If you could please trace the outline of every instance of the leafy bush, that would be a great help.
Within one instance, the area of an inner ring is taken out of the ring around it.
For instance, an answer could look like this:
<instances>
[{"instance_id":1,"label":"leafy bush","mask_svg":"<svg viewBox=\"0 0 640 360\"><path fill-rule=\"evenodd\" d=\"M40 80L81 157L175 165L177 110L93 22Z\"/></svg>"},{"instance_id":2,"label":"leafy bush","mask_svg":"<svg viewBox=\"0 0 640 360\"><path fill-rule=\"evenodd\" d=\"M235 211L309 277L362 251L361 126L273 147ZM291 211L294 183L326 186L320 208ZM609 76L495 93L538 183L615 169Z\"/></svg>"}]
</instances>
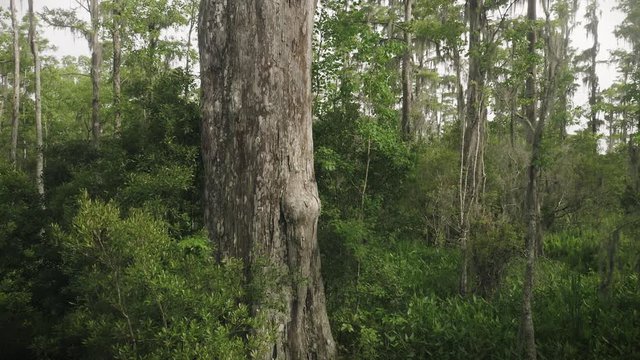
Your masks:
<instances>
[{"instance_id":1,"label":"leafy bush","mask_svg":"<svg viewBox=\"0 0 640 360\"><path fill-rule=\"evenodd\" d=\"M503 274L508 264L518 253L522 249L524 236L519 228L508 223L502 222L494 222L484 219L473 224L472 233L472 237L473 241L471 242L473 258L472 265L477 283L477 290L479 294L488 295L492 293L498 286L503 278Z\"/></svg>"},{"instance_id":2,"label":"leafy bush","mask_svg":"<svg viewBox=\"0 0 640 360\"><path fill-rule=\"evenodd\" d=\"M127 218L122 219L116 204L89 200L85 193L80 203L80 210L73 222L72 230L66 233L58 229L56 238L61 244L66 273L70 278L69 290L73 295L73 305L58 328L59 338L40 338L38 345L43 354L50 350L53 343L73 344L56 350L64 357L99 358L189 359L196 358L221 359L242 359L260 346L260 339L249 333L248 329L261 325L249 315L249 309L238 302L244 295L241 264L235 261L219 264L215 263L209 243L203 235L175 241L168 236L166 224L139 210L133 210Z\"/></svg>"},{"instance_id":3,"label":"leafy bush","mask_svg":"<svg viewBox=\"0 0 640 360\"><path fill-rule=\"evenodd\" d=\"M41 238L40 232L45 222L44 212L41 207L41 199L34 186L24 173L12 169L8 166L0 163L0 347L2 351L2 356L9 358L28 358L31 354L29 347L30 340L37 328L40 315L38 310L34 304L33 293L34 282L40 278L41 262L38 255L40 250Z\"/></svg>"}]
</instances>

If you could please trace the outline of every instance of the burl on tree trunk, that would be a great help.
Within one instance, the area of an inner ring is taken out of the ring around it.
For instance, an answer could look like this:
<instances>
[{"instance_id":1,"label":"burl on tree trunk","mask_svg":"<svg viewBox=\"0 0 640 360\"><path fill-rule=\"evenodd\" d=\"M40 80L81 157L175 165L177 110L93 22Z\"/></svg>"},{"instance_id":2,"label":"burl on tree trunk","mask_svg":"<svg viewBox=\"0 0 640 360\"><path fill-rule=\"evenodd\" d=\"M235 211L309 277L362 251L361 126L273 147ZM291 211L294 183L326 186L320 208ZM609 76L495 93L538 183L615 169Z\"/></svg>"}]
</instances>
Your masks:
<instances>
[{"instance_id":1,"label":"burl on tree trunk","mask_svg":"<svg viewBox=\"0 0 640 360\"><path fill-rule=\"evenodd\" d=\"M201 61L203 159L205 171L205 220L219 259L236 256L244 261L248 278L275 277L257 303L251 304L253 311L267 316L267 327L276 331L274 342L260 359L331 359L335 357L335 348L326 312L324 289L320 272L320 258L316 234L320 205L314 173L311 106L311 40L315 0L278 1L262 0L224 1L202 0L199 21L199 45Z\"/></svg>"}]
</instances>

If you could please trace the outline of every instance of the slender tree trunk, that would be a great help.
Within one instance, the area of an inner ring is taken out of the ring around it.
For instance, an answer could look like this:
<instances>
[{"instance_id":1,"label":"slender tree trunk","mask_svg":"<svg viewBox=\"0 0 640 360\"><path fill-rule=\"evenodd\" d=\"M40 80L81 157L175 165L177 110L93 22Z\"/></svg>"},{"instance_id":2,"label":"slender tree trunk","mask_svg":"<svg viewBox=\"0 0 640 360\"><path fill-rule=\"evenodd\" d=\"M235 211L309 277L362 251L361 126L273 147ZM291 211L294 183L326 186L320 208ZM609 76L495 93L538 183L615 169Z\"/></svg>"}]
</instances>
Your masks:
<instances>
[{"instance_id":1,"label":"slender tree trunk","mask_svg":"<svg viewBox=\"0 0 640 360\"><path fill-rule=\"evenodd\" d=\"M113 8L112 12L113 22L112 36L113 44L113 92L114 121L116 133L120 133L122 124L121 105L121 74L120 76L122 50L121 39L121 17L120 0L113 0Z\"/></svg>"},{"instance_id":2,"label":"slender tree trunk","mask_svg":"<svg viewBox=\"0 0 640 360\"><path fill-rule=\"evenodd\" d=\"M335 347L327 317L317 238L317 222L320 206L314 172L311 126L311 41L315 1L275 2L267 0L248 0L237 2L202 0L199 21L199 43L201 66L203 120L202 125L202 140L205 175L205 220L219 260L230 257L241 258L244 262L248 281L261 281L268 274L267 287L261 297L250 304L254 312L267 318L267 329L255 329L259 332L274 330L271 346L257 359L335 359Z\"/></svg>"},{"instance_id":3,"label":"slender tree trunk","mask_svg":"<svg viewBox=\"0 0 640 360\"><path fill-rule=\"evenodd\" d=\"M536 65L531 59L528 66L526 84L526 96L527 100L526 111L526 118L533 130L531 155L528 175L529 177L526 196L527 212L526 261L524 279L522 317L522 332L526 359L535 360L537 356L532 306L536 252L536 243L540 211L538 200L538 184L540 149L544 124L544 120L537 121L537 112ZM535 24L537 17L536 0L528 0L528 6L527 17L530 28L527 35L529 56L533 58L535 53L537 37Z\"/></svg>"},{"instance_id":4,"label":"slender tree trunk","mask_svg":"<svg viewBox=\"0 0 640 360\"><path fill-rule=\"evenodd\" d=\"M562 47L560 53L561 68L563 72L569 71L569 69L571 58L569 54L569 50L571 35L575 22L575 17L578 7L578 0L573 0L569 3L570 11L562 17L561 29ZM570 92L569 85L563 84L562 89L559 89L560 91L558 99L559 103L559 111L562 111L561 121L559 125L559 136L562 141L567 137L568 101L568 97Z\"/></svg>"},{"instance_id":5,"label":"slender tree trunk","mask_svg":"<svg viewBox=\"0 0 640 360\"><path fill-rule=\"evenodd\" d=\"M20 61L19 28L19 24L17 18L17 10L15 0L11 0L10 2L12 25L13 33L14 67L13 90L13 101L12 124L10 160L13 166L17 167L17 151L18 135L20 111Z\"/></svg>"},{"instance_id":6,"label":"slender tree trunk","mask_svg":"<svg viewBox=\"0 0 640 360\"><path fill-rule=\"evenodd\" d=\"M457 116L458 120L461 124L464 120L464 112L465 106L464 93L464 89L462 83L462 66L461 62L460 51L458 47L454 46L453 50L454 56L454 64L456 76L457 110Z\"/></svg>"},{"instance_id":7,"label":"slender tree trunk","mask_svg":"<svg viewBox=\"0 0 640 360\"><path fill-rule=\"evenodd\" d=\"M39 194L44 197L44 178L43 169L44 165L43 144L41 95L41 73L40 75L41 65L37 42L36 21L33 9L33 0L28 0L29 12L29 38L31 51L34 61L35 91L35 114L36 136L36 143L37 147L36 156L36 182Z\"/></svg>"},{"instance_id":8,"label":"slender tree trunk","mask_svg":"<svg viewBox=\"0 0 640 360\"><path fill-rule=\"evenodd\" d=\"M469 236L471 221L470 217L476 217L479 211L479 197L483 182L485 121L485 111L483 101L484 84L486 72L481 67L481 35L484 31L483 12L483 0L470 0L468 4L469 24L469 72L467 88L467 110L462 125L460 187L460 242L463 258L460 276L460 292L463 296L469 292L468 275L471 258L471 249Z\"/></svg>"},{"instance_id":9,"label":"slender tree trunk","mask_svg":"<svg viewBox=\"0 0 640 360\"><path fill-rule=\"evenodd\" d=\"M614 112L610 110L605 117L606 122L607 121L608 125L608 129L609 133L607 141L607 151L606 149L607 154L609 154L613 152L614 146L614 137L616 134L616 129L614 124L615 118L613 113Z\"/></svg>"},{"instance_id":10,"label":"slender tree trunk","mask_svg":"<svg viewBox=\"0 0 640 360\"><path fill-rule=\"evenodd\" d=\"M404 0L404 16L405 24L404 39L406 48L403 56L402 67L402 132L405 139L410 139L412 131L411 116L411 75L412 39L411 32L408 27L412 19L412 4L413 0Z\"/></svg>"},{"instance_id":11,"label":"slender tree trunk","mask_svg":"<svg viewBox=\"0 0 640 360\"><path fill-rule=\"evenodd\" d=\"M597 116L597 110L595 110L596 105L597 101L598 83L598 76L596 71L597 61L596 57L597 55L597 50L599 47L598 38L598 34L597 29L594 36L594 53L592 58L593 70L592 68L593 76L595 80L591 87L591 91L590 102L592 109L592 131L594 135L597 135L599 126Z\"/></svg>"},{"instance_id":12,"label":"slender tree trunk","mask_svg":"<svg viewBox=\"0 0 640 360\"><path fill-rule=\"evenodd\" d=\"M631 147L631 139L628 139L630 134L629 135L630 126L632 129L632 121L629 120L628 111L627 112L628 107L627 100L623 99L621 103L622 107L622 121L621 125L622 127L622 131L621 142L625 144L629 144ZM627 83L629 78L629 74L627 71L623 71L623 83Z\"/></svg>"},{"instance_id":13,"label":"slender tree trunk","mask_svg":"<svg viewBox=\"0 0 640 360\"><path fill-rule=\"evenodd\" d=\"M592 134L597 136L599 126L597 118L597 112L596 107L597 103L598 81L598 76L596 71L597 63L597 57L599 50L599 44L598 31L599 21L597 12L598 10L598 0L592 0L587 7L588 15L590 22L586 25L587 29L587 33L593 35L593 42L590 54L589 80L590 88L589 94L590 116L590 122Z\"/></svg>"},{"instance_id":14,"label":"slender tree trunk","mask_svg":"<svg viewBox=\"0 0 640 360\"><path fill-rule=\"evenodd\" d=\"M388 12L388 17L389 21L386 25L384 30L385 30L388 38L390 39L394 37L395 27L396 2L397 0L388 0L387 8ZM350 0L345 0L345 10L348 10L348 7ZM401 0L399 1L405 1Z\"/></svg>"},{"instance_id":15,"label":"slender tree trunk","mask_svg":"<svg viewBox=\"0 0 640 360\"><path fill-rule=\"evenodd\" d=\"M186 53L185 72L187 76L191 76L191 58L190 53L191 55L192 41L192 34L196 24L197 19L196 18L197 14L196 13L197 7L196 9L195 1L192 1L190 11L189 27L187 35L187 43L186 45L187 49ZM184 96L187 97L189 93L189 83L186 83L184 89Z\"/></svg>"},{"instance_id":16,"label":"slender tree trunk","mask_svg":"<svg viewBox=\"0 0 640 360\"><path fill-rule=\"evenodd\" d=\"M562 44L560 52L560 56L561 70L564 72L568 71L570 58L568 53L570 41L571 29L569 25L570 16L565 16L564 21L561 25L561 34ZM561 140L565 139L567 135L568 102L569 90L568 86L563 84L563 88L559 89L560 93L558 98L559 104L559 110L562 114L559 126L559 135ZM571 13L575 13L575 7L571 7ZM549 18L547 15L547 23L549 22Z\"/></svg>"},{"instance_id":17,"label":"slender tree trunk","mask_svg":"<svg viewBox=\"0 0 640 360\"><path fill-rule=\"evenodd\" d=\"M425 50L426 45L424 41L420 41L417 39L415 48L416 47L414 51L416 56L418 60L417 69L418 72L424 70L425 63L425 59L428 55L428 50ZM424 77L420 76L416 76L413 92L414 99L420 99L421 97L423 87L424 83Z\"/></svg>"},{"instance_id":18,"label":"slender tree trunk","mask_svg":"<svg viewBox=\"0 0 640 360\"><path fill-rule=\"evenodd\" d=\"M562 140L566 139L567 135L567 120L568 114L567 116L568 102L568 97L566 93L567 92L562 91L559 97L560 109L562 109L563 113L563 114L560 121L561 121L559 125L559 138Z\"/></svg>"},{"instance_id":19,"label":"slender tree trunk","mask_svg":"<svg viewBox=\"0 0 640 360\"><path fill-rule=\"evenodd\" d=\"M536 136L542 136L543 130L536 127L545 125L547 118L551 115L551 111L556 107L556 103L558 87L557 79L560 69L563 65L562 54L558 54L557 43L564 40L552 31L551 16L551 10L546 2L542 2L542 7L545 14L545 26L543 36L545 45L544 62L544 86L540 87L545 91L541 90L539 95L535 96L540 98L539 105L539 112L536 114L537 122L533 137L534 141L541 142ZM540 220L540 212L541 202L537 191L535 197L537 212L535 247L536 257L544 256L543 230L543 224ZM536 133L540 130L540 134ZM538 173L540 172L538 167Z\"/></svg>"},{"instance_id":20,"label":"slender tree trunk","mask_svg":"<svg viewBox=\"0 0 640 360\"><path fill-rule=\"evenodd\" d=\"M100 43L99 26L99 0L90 0L91 32L90 36L91 38L90 42L92 54L91 59L92 100L92 122L91 126L92 134L92 142L95 147L98 147L101 133L100 110L100 69L102 61L102 44Z\"/></svg>"},{"instance_id":21,"label":"slender tree trunk","mask_svg":"<svg viewBox=\"0 0 640 360\"><path fill-rule=\"evenodd\" d=\"M367 159L365 169L365 175L362 188L361 195L361 209L360 216L361 214L361 220L365 219L364 218L365 212L365 206L366 194L368 183L369 174L371 158L371 136L369 136L367 143Z\"/></svg>"},{"instance_id":22,"label":"slender tree trunk","mask_svg":"<svg viewBox=\"0 0 640 360\"><path fill-rule=\"evenodd\" d=\"M515 142L515 133L516 115L518 104L518 99L520 90L518 86L511 87L509 94L510 115L509 130L509 134L510 144L512 148L514 148ZM512 40L511 53L511 63L515 65L516 42Z\"/></svg>"},{"instance_id":23,"label":"slender tree trunk","mask_svg":"<svg viewBox=\"0 0 640 360\"><path fill-rule=\"evenodd\" d=\"M638 132L640 132L640 114L637 119L637 129L636 134L629 134L628 139L629 167L629 176L631 184L631 188L636 192L640 192L640 145L636 140Z\"/></svg>"},{"instance_id":24,"label":"slender tree trunk","mask_svg":"<svg viewBox=\"0 0 640 360\"><path fill-rule=\"evenodd\" d=\"M0 103L0 134L2 134L4 124L2 118L3 120L4 111L6 107L7 98L8 90L6 78L6 76L0 75L0 89L1 87L0 98L1 102Z\"/></svg>"}]
</instances>

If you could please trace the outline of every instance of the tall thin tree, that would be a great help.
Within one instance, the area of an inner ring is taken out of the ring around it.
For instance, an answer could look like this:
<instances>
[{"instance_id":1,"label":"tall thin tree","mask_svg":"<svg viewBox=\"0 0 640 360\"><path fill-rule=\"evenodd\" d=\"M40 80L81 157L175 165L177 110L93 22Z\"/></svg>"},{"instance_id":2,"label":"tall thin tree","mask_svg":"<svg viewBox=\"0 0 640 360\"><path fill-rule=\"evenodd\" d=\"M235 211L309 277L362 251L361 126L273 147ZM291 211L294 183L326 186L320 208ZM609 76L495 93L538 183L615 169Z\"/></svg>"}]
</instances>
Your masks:
<instances>
[{"instance_id":1,"label":"tall thin tree","mask_svg":"<svg viewBox=\"0 0 640 360\"><path fill-rule=\"evenodd\" d=\"M314 172L311 105L311 43L315 0L280 2L265 0L248 0L237 2L202 0L199 19L199 40L203 119L202 124L202 147L205 177L205 221L219 260L231 257L243 259L248 281L258 281L268 274L268 284L260 299L249 302L252 309L266 318L267 328L273 331L273 341L268 350L255 358L262 359L335 359L335 348L326 311L324 288L320 271L320 257L317 239L317 222L320 206Z\"/></svg>"},{"instance_id":2,"label":"tall thin tree","mask_svg":"<svg viewBox=\"0 0 640 360\"><path fill-rule=\"evenodd\" d=\"M198 5L197 0L189 0L188 5L189 10L188 12L189 20L188 18L189 26L187 33L186 51L185 62L185 73L187 76L191 76L191 64L192 42L192 34L196 26L197 22L197 15ZM186 98L189 94L190 83L186 83L184 87L184 95Z\"/></svg>"},{"instance_id":3,"label":"tall thin tree","mask_svg":"<svg viewBox=\"0 0 640 360\"><path fill-rule=\"evenodd\" d=\"M584 81L589 87L590 126L592 134L597 135L599 126L599 122L597 117L598 113L597 104L599 81L597 71L597 57L600 45L599 42L598 29L599 25L598 8L598 0L590 0L586 9L586 17L588 21L585 25L585 29L588 35L593 38L592 47L586 50L585 53L588 57L589 64L587 69L587 73Z\"/></svg>"},{"instance_id":4,"label":"tall thin tree","mask_svg":"<svg viewBox=\"0 0 640 360\"><path fill-rule=\"evenodd\" d=\"M17 18L17 13L16 0L10 0L10 4L13 35L13 55L14 65L13 88L13 101L12 124L10 159L11 163L15 168L17 165L17 148L20 111L20 53L19 30L19 24Z\"/></svg>"},{"instance_id":5,"label":"tall thin tree","mask_svg":"<svg viewBox=\"0 0 640 360\"><path fill-rule=\"evenodd\" d=\"M403 55L402 66L402 132L405 139L410 139L412 134L411 113L411 96L412 82L411 78L412 64L412 55L413 51L410 24L412 20L412 6L413 0L404 0L404 17L405 25L404 34L405 50Z\"/></svg>"},{"instance_id":6,"label":"tall thin tree","mask_svg":"<svg viewBox=\"0 0 640 360\"><path fill-rule=\"evenodd\" d=\"M121 0L112 0L112 25L113 57L112 71L113 83L113 97L114 119L114 124L116 133L120 133L122 124L121 103L121 60L122 54L121 31Z\"/></svg>"},{"instance_id":7,"label":"tall thin tree","mask_svg":"<svg viewBox=\"0 0 640 360\"><path fill-rule=\"evenodd\" d=\"M100 109L100 83L102 56L102 45L100 39L100 5L99 0L89 0L89 6L91 22L89 42L91 50L91 69L92 91L92 121L91 126L92 142L95 147L99 146L101 132Z\"/></svg>"},{"instance_id":8,"label":"tall thin tree","mask_svg":"<svg viewBox=\"0 0 640 360\"><path fill-rule=\"evenodd\" d=\"M482 49L482 35L485 31L484 0L470 0L467 4L467 11L469 20L469 72L468 76L466 114L462 117L461 126L462 133L461 144L461 163L459 184L460 210L460 243L463 255L462 266L460 277L460 293L464 295L469 291L468 276L471 256L469 243L470 217L477 214L479 210L479 196L483 181L484 157L484 146L486 115L486 107L484 103L484 88L486 73L481 64Z\"/></svg>"},{"instance_id":9,"label":"tall thin tree","mask_svg":"<svg viewBox=\"0 0 640 360\"><path fill-rule=\"evenodd\" d=\"M5 75L0 75L0 134L2 133L3 129L3 125L4 125L2 120L4 112L6 106L8 91L7 80L7 76Z\"/></svg>"},{"instance_id":10,"label":"tall thin tree","mask_svg":"<svg viewBox=\"0 0 640 360\"><path fill-rule=\"evenodd\" d=\"M36 144L37 148L36 155L36 182L38 191L41 196L44 196L44 162L43 143L42 120L41 87L41 64L37 40L37 35L36 22L33 5L33 0L28 0L29 14L29 37L30 47L34 62L35 92L35 115L36 137Z\"/></svg>"},{"instance_id":11,"label":"tall thin tree","mask_svg":"<svg viewBox=\"0 0 640 360\"><path fill-rule=\"evenodd\" d=\"M537 0L528 0L527 17L529 28L527 35L528 43L528 57L527 74L525 86L526 108L526 119L528 126L532 131L531 142L531 153L528 174L528 185L526 190L527 222L527 231L525 252L526 256L526 261L524 278L521 326L524 344L525 358L529 360L535 360L537 356L532 306L533 296L534 274L536 255L536 241L538 237L540 212L540 208L538 200L538 183L542 137L544 126L544 118L537 119L538 94L537 87L536 62L535 58L537 38L537 30L536 26L537 16Z\"/></svg>"},{"instance_id":12,"label":"tall thin tree","mask_svg":"<svg viewBox=\"0 0 640 360\"><path fill-rule=\"evenodd\" d=\"M570 46L570 42L575 24L575 19L579 4L578 0L562 0L556 8L560 30L559 36L561 41L557 50L560 63L560 71L564 74L571 74L573 71L573 61L574 55ZM574 93L573 86L573 80L561 82L558 91L558 110L560 113L558 127L560 139L565 139L567 135L568 120L569 114L569 100ZM566 76L561 76L559 77L566 78Z\"/></svg>"}]
</instances>

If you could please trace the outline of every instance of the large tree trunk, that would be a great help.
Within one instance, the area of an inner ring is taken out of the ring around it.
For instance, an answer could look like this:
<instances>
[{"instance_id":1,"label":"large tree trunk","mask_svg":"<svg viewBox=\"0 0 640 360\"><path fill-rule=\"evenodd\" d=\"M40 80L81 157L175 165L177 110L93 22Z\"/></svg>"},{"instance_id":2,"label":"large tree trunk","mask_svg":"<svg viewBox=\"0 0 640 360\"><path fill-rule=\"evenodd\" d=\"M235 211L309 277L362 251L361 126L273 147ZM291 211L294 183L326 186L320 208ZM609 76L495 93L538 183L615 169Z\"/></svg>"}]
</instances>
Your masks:
<instances>
[{"instance_id":1,"label":"large tree trunk","mask_svg":"<svg viewBox=\"0 0 640 360\"><path fill-rule=\"evenodd\" d=\"M90 35L90 42L92 54L91 59L92 100L92 144L97 147L99 143L101 133L100 110L100 70L102 59L102 46L100 42L99 29L99 0L91 0L90 3L91 30Z\"/></svg>"},{"instance_id":2,"label":"large tree trunk","mask_svg":"<svg viewBox=\"0 0 640 360\"><path fill-rule=\"evenodd\" d=\"M11 136L10 160L14 167L17 166L17 149L20 108L20 58L19 35L19 24L17 18L17 10L15 0L11 0L10 2L13 36L14 64L13 93L12 131Z\"/></svg>"},{"instance_id":3,"label":"large tree trunk","mask_svg":"<svg viewBox=\"0 0 640 360\"><path fill-rule=\"evenodd\" d=\"M113 22L112 26L113 56L113 96L114 118L115 129L116 133L120 133L122 124L121 107L121 78L120 74L122 49L121 40L121 19L120 0L113 0L113 8L112 12Z\"/></svg>"},{"instance_id":4,"label":"large tree trunk","mask_svg":"<svg viewBox=\"0 0 640 360\"><path fill-rule=\"evenodd\" d=\"M44 197L44 187L43 168L44 164L43 145L41 95L41 78L40 74L41 66L37 42L36 27L36 22L33 9L33 0L28 0L29 12L29 36L30 46L34 62L35 90L35 114L36 136L36 143L37 147L36 156L36 182L39 194Z\"/></svg>"},{"instance_id":5,"label":"large tree trunk","mask_svg":"<svg viewBox=\"0 0 640 360\"><path fill-rule=\"evenodd\" d=\"M405 139L410 139L412 135L411 112L411 76L412 38L410 29L406 28L404 31L404 39L406 48L403 56L402 67L402 132ZM412 4L413 0L404 0L404 15L405 27L408 27L412 19Z\"/></svg>"},{"instance_id":6,"label":"large tree trunk","mask_svg":"<svg viewBox=\"0 0 640 360\"><path fill-rule=\"evenodd\" d=\"M275 336L269 350L257 358L264 359L331 359L335 357L335 348L326 312L324 289L320 271L320 258L316 234L320 206L314 174L311 105L311 39L315 1L274 2L266 0L248 0L237 2L202 0L199 21L199 44L201 64L202 107L203 111L202 140L205 175L205 220L219 260L230 257L241 258L244 262L249 281L262 281L266 274L270 279L261 299L251 304L253 311L267 317L269 329L255 329L259 331L274 330Z\"/></svg>"},{"instance_id":7,"label":"large tree trunk","mask_svg":"<svg viewBox=\"0 0 640 360\"><path fill-rule=\"evenodd\" d=\"M529 178L526 195L527 213L526 263L524 276L522 318L522 332L526 359L535 360L537 356L536 348L532 306L536 249L536 241L538 236L540 212L538 200L538 184L540 149L544 124L543 120L537 121L537 110L536 67L535 62L530 60L527 71L528 75L526 81L526 97L528 101L526 107L526 119L533 130L531 155L528 174ZM529 22L530 29L527 36L529 57L534 57L537 38L535 24L537 17L536 0L528 0L527 18Z\"/></svg>"}]
</instances>

